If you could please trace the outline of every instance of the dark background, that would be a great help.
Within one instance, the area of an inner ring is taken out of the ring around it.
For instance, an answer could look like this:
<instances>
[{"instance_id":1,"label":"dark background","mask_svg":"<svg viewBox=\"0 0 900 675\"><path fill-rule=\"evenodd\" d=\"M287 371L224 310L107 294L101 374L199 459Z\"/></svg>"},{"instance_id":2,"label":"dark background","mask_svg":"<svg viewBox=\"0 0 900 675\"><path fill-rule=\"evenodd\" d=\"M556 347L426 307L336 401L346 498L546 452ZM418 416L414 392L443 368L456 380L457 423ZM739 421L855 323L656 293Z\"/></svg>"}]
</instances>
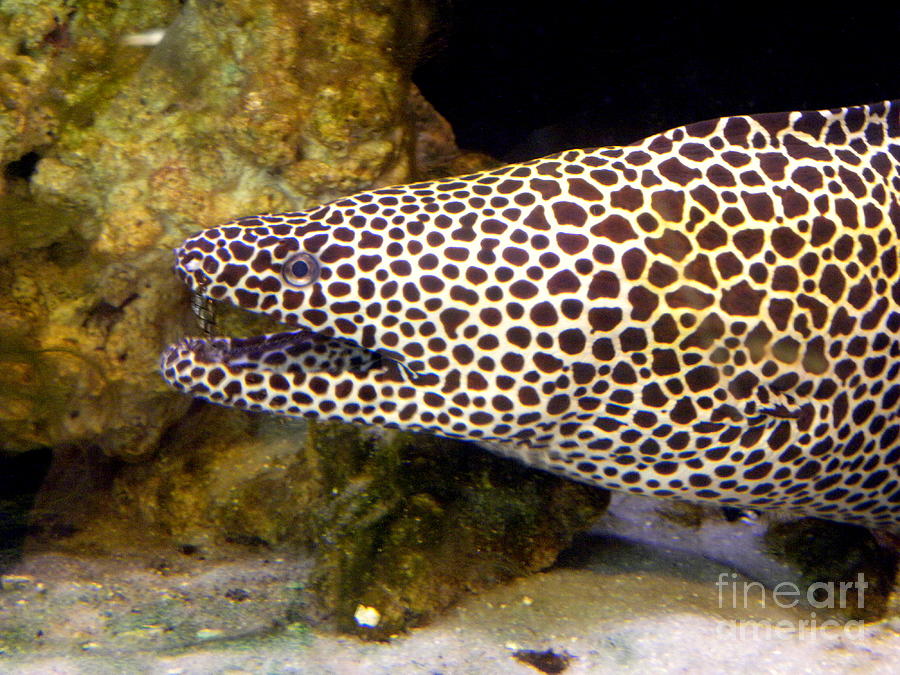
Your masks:
<instances>
[{"instance_id":1,"label":"dark background","mask_svg":"<svg viewBox=\"0 0 900 675\"><path fill-rule=\"evenodd\" d=\"M483 151L507 161L527 159L571 147L625 144L674 126L724 115L802 109L821 109L900 97L900 0L818 3L785 1L778 6L760 2L675 3L663 10L637 0L615 2L575 0L533 3L490 0L444 0L434 30L413 78L429 101L453 124L460 147Z\"/></svg>"}]
</instances>

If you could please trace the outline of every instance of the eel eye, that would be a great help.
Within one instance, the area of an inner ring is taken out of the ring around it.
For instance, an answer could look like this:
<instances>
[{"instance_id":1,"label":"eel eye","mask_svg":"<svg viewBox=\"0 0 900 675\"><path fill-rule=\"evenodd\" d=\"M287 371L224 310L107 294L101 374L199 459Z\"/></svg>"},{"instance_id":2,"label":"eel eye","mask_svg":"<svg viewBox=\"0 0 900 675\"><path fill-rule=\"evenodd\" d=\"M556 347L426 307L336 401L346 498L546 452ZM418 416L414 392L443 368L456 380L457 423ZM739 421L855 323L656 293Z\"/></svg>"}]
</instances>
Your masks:
<instances>
[{"instance_id":1,"label":"eel eye","mask_svg":"<svg viewBox=\"0 0 900 675\"><path fill-rule=\"evenodd\" d=\"M299 287L307 285L315 281L319 275L319 267L317 262L313 256L305 252L300 252L287 259L283 266L283 275L286 282L292 286Z\"/></svg>"}]
</instances>

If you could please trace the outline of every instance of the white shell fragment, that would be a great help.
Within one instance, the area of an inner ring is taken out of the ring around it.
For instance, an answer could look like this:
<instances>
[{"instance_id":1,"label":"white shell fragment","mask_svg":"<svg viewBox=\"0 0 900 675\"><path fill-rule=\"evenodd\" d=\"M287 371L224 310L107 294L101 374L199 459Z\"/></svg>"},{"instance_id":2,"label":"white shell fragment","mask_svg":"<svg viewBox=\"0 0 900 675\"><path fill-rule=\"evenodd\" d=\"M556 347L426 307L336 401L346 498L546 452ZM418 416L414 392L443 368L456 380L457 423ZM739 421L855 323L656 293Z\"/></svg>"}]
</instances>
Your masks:
<instances>
[{"instance_id":1,"label":"white shell fragment","mask_svg":"<svg viewBox=\"0 0 900 675\"><path fill-rule=\"evenodd\" d=\"M130 34L125 36L121 40L123 44L128 46L143 47L155 46L161 42L166 33L166 29L152 29L143 32Z\"/></svg>"}]
</instances>

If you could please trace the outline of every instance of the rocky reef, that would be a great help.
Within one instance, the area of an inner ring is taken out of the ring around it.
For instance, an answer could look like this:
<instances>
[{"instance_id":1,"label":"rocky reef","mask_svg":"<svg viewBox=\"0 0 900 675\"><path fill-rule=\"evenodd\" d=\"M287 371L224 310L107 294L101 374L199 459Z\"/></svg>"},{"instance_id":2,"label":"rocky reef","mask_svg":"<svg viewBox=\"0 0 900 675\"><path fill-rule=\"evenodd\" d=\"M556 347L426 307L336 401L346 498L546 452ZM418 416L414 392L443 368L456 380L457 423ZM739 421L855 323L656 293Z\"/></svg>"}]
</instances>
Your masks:
<instances>
[{"instance_id":1,"label":"rocky reef","mask_svg":"<svg viewBox=\"0 0 900 675\"><path fill-rule=\"evenodd\" d=\"M4 450L18 450L71 443L99 445L106 455L137 460L154 452L163 429L184 414L190 402L171 395L155 373L160 346L193 328L180 285L170 272L170 250L188 234L243 214L299 208L372 186L401 182L412 174L414 120L410 112L408 70L425 27L409 21L410 3L184 3L36 3L12 1L0 9L0 158L5 168L1 189L0 255L9 261L0 275ZM155 46L133 46L135 39L154 28L166 31Z\"/></svg>"},{"instance_id":2,"label":"rocky reef","mask_svg":"<svg viewBox=\"0 0 900 675\"><path fill-rule=\"evenodd\" d=\"M157 375L157 358L164 344L197 330L185 290L171 272L171 249L189 234L244 214L303 208L369 187L481 168L491 160L457 150L450 128L410 85L409 73L428 30L429 6L412 0L315 2L33 2L10 0L0 8L0 265L0 450L11 468L53 456L31 515L10 516L21 549L103 557L138 551L184 551L213 560L236 547L250 551L317 552L312 601L339 628L378 638L422 622L464 594L544 567L605 507L605 493L526 470L461 444L404 435L383 438L358 429L283 421L200 405L169 390ZM220 319L220 331L237 335L265 331L267 321L227 310ZM355 618L358 606L378 608L380 621L363 625ZM17 508L31 507L32 497L17 493ZM14 548L4 560L17 561L22 551Z\"/></svg>"}]
</instances>

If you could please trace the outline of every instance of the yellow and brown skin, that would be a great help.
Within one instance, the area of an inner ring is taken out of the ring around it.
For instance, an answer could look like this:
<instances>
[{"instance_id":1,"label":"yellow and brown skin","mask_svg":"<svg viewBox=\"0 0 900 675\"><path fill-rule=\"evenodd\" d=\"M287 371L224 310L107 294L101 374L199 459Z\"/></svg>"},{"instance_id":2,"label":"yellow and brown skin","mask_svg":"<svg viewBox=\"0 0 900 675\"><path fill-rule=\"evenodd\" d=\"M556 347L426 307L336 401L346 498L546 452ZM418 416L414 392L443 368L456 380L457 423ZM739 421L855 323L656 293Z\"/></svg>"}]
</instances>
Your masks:
<instances>
[{"instance_id":1,"label":"yellow and brown skin","mask_svg":"<svg viewBox=\"0 0 900 675\"><path fill-rule=\"evenodd\" d=\"M261 411L415 429L465 439L579 481L631 492L795 512L895 529L900 525L900 360L900 248L900 101L824 111L730 117L681 127L625 147L576 150L468 176L375 190L302 212L250 217L199 233L176 250L176 270L193 290L302 328L270 340L188 339L170 347L161 358L165 378L182 391L226 405Z\"/></svg>"}]
</instances>

